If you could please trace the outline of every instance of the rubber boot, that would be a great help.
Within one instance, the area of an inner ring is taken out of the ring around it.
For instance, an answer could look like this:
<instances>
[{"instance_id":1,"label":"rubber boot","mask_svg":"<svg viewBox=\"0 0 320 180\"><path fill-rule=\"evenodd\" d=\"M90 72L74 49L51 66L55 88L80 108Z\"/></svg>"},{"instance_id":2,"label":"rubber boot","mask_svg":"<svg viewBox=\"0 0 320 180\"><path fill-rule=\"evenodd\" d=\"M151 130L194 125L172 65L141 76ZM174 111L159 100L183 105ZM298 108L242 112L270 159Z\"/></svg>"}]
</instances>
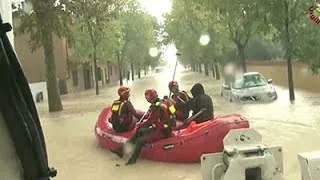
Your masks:
<instances>
[{"instance_id":1,"label":"rubber boot","mask_svg":"<svg viewBox=\"0 0 320 180\"><path fill-rule=\"evenodd\" d=\"M134 152L130 158L129 159L127 163L125 164L127 165L131 165L136 163L136 161L138 158L141 152L143 145L139 140L138 140L135 146Z\"/></svg>"}]
</instances>

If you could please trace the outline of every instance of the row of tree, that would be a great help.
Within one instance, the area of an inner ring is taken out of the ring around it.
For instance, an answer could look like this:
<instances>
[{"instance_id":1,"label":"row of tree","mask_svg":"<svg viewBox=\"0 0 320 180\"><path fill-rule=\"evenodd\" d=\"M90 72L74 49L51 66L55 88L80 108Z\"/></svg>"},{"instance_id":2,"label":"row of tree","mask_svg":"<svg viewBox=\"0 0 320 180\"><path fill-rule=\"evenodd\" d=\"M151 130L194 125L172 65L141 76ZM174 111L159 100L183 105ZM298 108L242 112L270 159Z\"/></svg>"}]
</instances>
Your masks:
<instances>
[{"instance_id":1,"label":"row of tree","mask_svg":"<svg viewBox=\"0 0 320 180\"><path fill-rule=\"evenodd\" d=\"M30 46L33 51L41 47L43 47L45 57L46 77L48 96L49 111L59 111L63 109L58 88L54 55L53 50L53 35L66 38L68 41L68 45L74 50L74 56L73 60L80 61L83 65L93 61L95 80L96 95L99 95L98 76L98 67L97 63L103 63L112 62L117 63L119 75L120 85L123 85L123 72L131 70L132 81L136 70L140 74L141 69L145 69L150 66L156 66L159 62L161 54L159 51L160 47L160 43L157 38L159 33L160 28L155 18L145 12L137 0L93 0L89 1L83 0L72 1L66 0L27 0L22 4L15 4L18 10L14 12L15 33L28 33L30 36Z\"/></svg>"},{"instance_id":2,"label":"row of tree","mask_svg":"<svg viewBox=\"0 0 320 180\"><path fill-rule=\"evenodd\" d=\"M212 67L216 74L216 78L220 78L219 71L219 66L231 61L237 64L245 73L247 70L246 59L254 59L258 58L266 60L279 57L287 60L288 68L288 76L290 100L295 100L292 73L292 61L297 59L309 65L316 74L320 66L320 52L317 48L320 44L320 39L317 38L320 31L310 19L310 14L309 7L313 5L307 0L299 0L295 1L289 0L240 0L236 1L232 0L175 0L173 3L172 12L166 14L166 19L164 27L165 36L164 43L167 44L174 43L179 51L183 52L182 62L185 64L191 64L194 70L199 64L204 64L205 70L205 74L209 75L208 67ZM210 37L210 42L204 45L199 43L199 37L204 36Z\"/></svg>"}]
</instances>

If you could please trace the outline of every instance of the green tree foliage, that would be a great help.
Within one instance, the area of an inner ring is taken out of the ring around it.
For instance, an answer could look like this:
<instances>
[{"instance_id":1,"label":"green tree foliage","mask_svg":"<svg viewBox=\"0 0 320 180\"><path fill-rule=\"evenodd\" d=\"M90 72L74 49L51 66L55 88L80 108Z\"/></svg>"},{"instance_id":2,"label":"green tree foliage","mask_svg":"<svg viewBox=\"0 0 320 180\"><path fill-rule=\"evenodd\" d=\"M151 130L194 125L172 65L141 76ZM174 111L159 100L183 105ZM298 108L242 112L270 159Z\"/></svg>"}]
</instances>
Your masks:
<instances>
[{"instance_id":1,"label":"green tree foliage","mask_svg":"<svg viewBox=\"0 0 320 180\"><path fill-rule=\"evenodd\" d=\"M311 2L306 0L294 0L296 1L286 0L281 1L273 0L269 1L263 1L262 5L263 8L268 10L268 15L267 17L270 24L277 30L276 35L277 40L281 42L284 48L285 52L285 58L287 59L288 71L289 94L291 102L295 100L294 90L294 86L292 72L292 59L298 56L297 52L298 49L301 49L300 46L304 46L303 39L299 36L299 32L303 32L307 27L302 25L307 20L308 12L307 10Z\"/></svg>"},{"instance_id":2,"label":"green tree foliage","mask_svg":"<svg viewBox=\"0 0 320 180\"><path fill-rule=\"evenodd\" d=\"M215 15L218 16L216 23L219 23L225 30L228 35L229 39L234 43L238 51L239 62L241 65L244 72L248 71L247 70L245 56L245 50L247 45L249 41L256 33L261 32L267 30L267 26L265 26L265 9L261 8L261 1L245 0L231 1L233 0L221 0L209 1L203 0L205 1L201 1L208 9L210 11L214 12Z\"/></svg>"},{"instance_id":3,"label":"green tree foliage","mask_svg":"<svg viewBox=\"0 0 320 180\"><path fill-rule=\"evenodd\" d=\"M305 28L301 29L298 33L298 36L303 40L303 44L299 45L297 49L296 50L298 58L303 62L309 65L309 66L313 72L317 74L319 73L320 63L320 52L317 47L320 47L320 37L319 39L320 29L311 21L301 24Z\"/></svg>"},{"instance_id":4,"label":"green tree foliage","mask_svg":"<svg viewBox=\"0 0 320 180\"><path fill-rule=\"evenodd\" d=\"M205 70L205 74L209 75L208 67L212 64L213 68L218 70L218 64L222 59L222 48L227 47L228 42L224 41L226 37L222 30L223 30L220 25L215 23L214 17L211 11L207 11L203 4L196 1L177 0L173 2L173 8L172 12L166 15L166 19L164 27L165 31L165 38L164 43L167 44L174 43L179 51L182 52L181 62L185 64L190 64L194 68L199 67L198 69L201 73L201 66L198 64L204 64ZM200 36L206 35L210 37L209 43L203 46L199 43ZM218 73L217 78L219 79L220 75Z\"/></svg>"},{"instance_id":5,"label":"green tree foliage","mask_svg":"<svg viewBox=\"0 0 320 180\"><path fill-rule=\"evenodd\" d=\"M152 62L150 58L149 52L150 48L155 47L158 49L156 39L157 36L156 31L156 20L151 16L140 9L136 8L137 9L131 9L125 13L124 13L122 18L124 38L124 46L122 50L123 58L124 60L130 67L132 75L131 76L132 80L134 80L134 70L137 70L139 73L143 65L151 65Z\"/></svg>"},{"instance_id":6,"label":"green tree foliage","mask_svg":"<svg viewBox=\"0 0 320 180\"><path fill-rule=\"evenodd\" d=\"M59 37L61 37L66 34L67 30L66 20L68 15L65 10L64 2L61 0L59 4L54 0L30 0L25 2L23 6L20 6L20 10L14 13L14 17L15 25L19 25L15 28L16 34L22 34L26 33L30 35L30 42L29 42L31 50L34 51L42 46L45 59L46 81L47 88L48 92L48 99L49 111L61 111L63 108L60 98L59 88L58 86L56 72L55 59L53 51L53 36L56 35Z\"/></svg>"},{"instance_id":7,"label":"green tree foliage","mask_svg":"<svg viewBox=\"0 0 320 180\"><path fill-rule=\"evenodd\" d=\"M282 58L284 54L283 51L281 44L279 43L272 42L271 40L267 40L262 38L258 36L256 36L252 38L252 39L248 44L245 51L246 53L246 58L249 62L251 60L258 61L262 60L263 61L269 60Z\"/></svg>"},{"instance_id":8,"label":"green tree foliage","mask_svg":"<svg viewBox=\"0 0 320 180\"><path fill-rule=\"evenodd\" d=\"M95 81L96 95L100 94L99 93L98 74L97 62L99 58L103 58L105 54L103 50L104 46L104 41L109 28L113 28L114 22L119 16L125 5L125 1L119 0L93 0L89 2L85 0L80 0L75 2L69 3L67 7L69 12L72 14L73 21L75 22L77 28L75 32L78 32L75 37L75 46L77 50L77 54L86 59L88 58L93 60L94 68ZM84 42L86 45L82 46Z\"/></svg>"},{"instance_id":9,"label":"green tree foliage","mask_svg":"<svg viewBox=\"0 0 320 180\"><path fill-rule=\"evenodd\" d=\"M320 40L317 35L320 30L315 28L310 16L308 9L313 3L306 0L272 0L268 1L260 0L256 1L250 0L240 0L236 1L230 0L175 0L173 3L173 8L172 12L166 15L166 20L164 28L164 44L174 43L179 51L183 52L182 58L182 62L186 64L192 64L195 70L194 64L209 63L214 64L218 63L223 64L230 62L240 64L244 72L247 71L246 64L246 59L251 60L267 60L285 57L288 63L288 76L290 100L294 100L294 93L292 73L292 60L297 59L308 64L316 74L320 66L319 53L318 48ZM208 33L212 39L206 47L198 47L197 40L202 33Z\"/></svg>"},{"instance_id":10,"label":"green tree foliage","mask_svg":"<svg viewBox=\"0 0 320 180\"><path fill-rule=\"evenodd\" d=\"M156 38L157 34L157 22L154 18L142 10L139 3L135 0L122 0L119 5L119 1L107 1L97 0L93 2L101 5L84 4L82 8L79 4L73 4L72 12L75 12L73 33L73 47L78 58L82 61L87 61L91 58L94 62L97 60L101 61L106 60L111 61L116 60L118 67L120 85L123 85L123 72L130 68L132 72L132 79L134 76L134 69L136 69L140 72L141 65L153 65L151 64L157 60L147 61L149 48L157 46ZM112 11L105 11L105 9L109 9L113 7ZM96 89L98 86L96 81L96 83ZM83 12L85 8L87 10Z\"/></svg>"}]
</instances>

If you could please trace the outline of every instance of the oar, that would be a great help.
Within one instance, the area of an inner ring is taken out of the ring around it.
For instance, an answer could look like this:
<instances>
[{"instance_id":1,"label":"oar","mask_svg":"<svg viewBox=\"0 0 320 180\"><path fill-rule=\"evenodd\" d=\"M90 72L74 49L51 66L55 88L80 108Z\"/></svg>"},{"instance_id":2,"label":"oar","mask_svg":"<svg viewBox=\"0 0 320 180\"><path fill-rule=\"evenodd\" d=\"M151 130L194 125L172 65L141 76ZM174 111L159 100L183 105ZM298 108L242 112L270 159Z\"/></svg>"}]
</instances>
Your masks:
<instances>
[{"instance_id":1,"label":"oar","mask_svg":"<svg viewBox=\"0 0 320 180\"><path fill-rule=\"evenodd\" d=\"M184 124L178 128L176 129L179 130L180 130L188 126L193 120L199 116L205 111L207 110L204 108L202 109L197 113L189 118L185 121L184 120Z\"/></svg>"},{"instance_id":2,"label":"oar","mask_svg":"<svg viewBox=\"0 0 320 180\"><path fill-rule=\"evenodd\" d=\"M181 102L185 103L185 101L178 96L177 97Z\"/></svg>"},{"instance_id":3,"label":"oar","mask_svg":"<svg viewBox=\"0 0 320 180\"><path fill-rule=\"evenodd\" d=\"M175 65L174 70L172 81L174 81L177 67L178 62L178 58L177 57ZM182 54L177 52L176 55L178 56L182 56L180 55ZM171 96L171 90L169 93L169 99Z\"/></svg>"},{"instance_id":4,"label":"oar","mask_svg":"<svg viewBox=\"0 0 320 180\"><path fill-rule=\"evenodd\" d=\"M138 122L138 123L142 122L149 111L150 110L146 111Z\"/></svg>"}]
</instances>

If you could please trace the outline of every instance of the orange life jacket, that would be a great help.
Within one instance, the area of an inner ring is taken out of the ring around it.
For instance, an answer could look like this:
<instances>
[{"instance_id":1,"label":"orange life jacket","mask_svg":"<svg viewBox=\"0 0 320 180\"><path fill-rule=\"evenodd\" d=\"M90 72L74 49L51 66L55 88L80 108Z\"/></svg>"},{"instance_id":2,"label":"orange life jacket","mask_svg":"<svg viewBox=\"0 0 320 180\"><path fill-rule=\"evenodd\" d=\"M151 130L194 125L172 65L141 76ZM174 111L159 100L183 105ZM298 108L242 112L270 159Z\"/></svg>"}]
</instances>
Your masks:
<instances>
[{"instance_id":1,"label":"orange life jacket","mask_svg":"<svg viewBox=\"0 0 320 180\"><path fill-rule=\"evenodd\" d=\"M150 123L156 125L156 129L160 130L170 128L175 125L175 121L176 117L175 118L176 109L173 104L169 101L162 102L158 101L151 108L153 109L149 118L150 118ZM163 110L162 111L162 112L159 111ZM161 113L163 114L160 114Z\"/></svg>"}]
</instances>

